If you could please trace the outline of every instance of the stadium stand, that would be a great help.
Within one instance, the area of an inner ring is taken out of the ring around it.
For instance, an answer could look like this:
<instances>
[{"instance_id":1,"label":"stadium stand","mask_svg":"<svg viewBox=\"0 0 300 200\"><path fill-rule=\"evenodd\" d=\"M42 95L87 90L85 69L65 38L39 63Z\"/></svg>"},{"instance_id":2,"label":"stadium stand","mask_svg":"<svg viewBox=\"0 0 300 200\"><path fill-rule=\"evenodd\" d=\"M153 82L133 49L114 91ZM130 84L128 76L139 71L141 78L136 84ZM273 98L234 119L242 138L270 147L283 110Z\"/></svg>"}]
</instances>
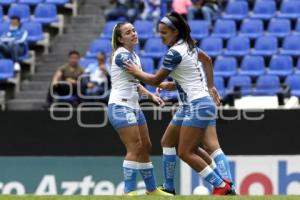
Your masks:
<instances>
[{"instance_id":1,"label":"stadium stand","mask_svg":"<svg viewBox=\"0 0 300 200\"><path fill-rule=\"evenodd\" d=\"M231 91L238 88L239 83L247 84L240 87L242 96L247 95L275 95L288 83L286 78L300 73L300 62L298 58L300 50L300 24L298 8L299 1L288 0L278 1L267 1L259 0L251 1L229 0L220 18L214 22L212 28L207 21L195 20L189 21L192 35L198 42L200 48L213 58L215 70L215 82L223 98ZM52 52L49 56L43 55L41 60L36 65L45 65L37 69L38 75L33 76L33 82L22 84L21 89L28 91L17 95L18 99L22 98L23 93L26 98L32 94L30 88L39 88L40 98L47 88L39 83L45 79L49 80L53 71L52 67L58 67L68 50L77 49L86 54L80 59L80 64L85 67L94 62L96 53L105 51L109 57L111 51L110 40L113 27L116 23L126 19L121 17L116 21L103 21L103 9L99 16L99 8L108 6L108 2L93 1L83 3L83 12L76 18L72 18L71 22L65 29L70 33L58 37L55 45L51 45ZM160 67L166 48L157 36L155 22L143 20L138 18L134 23L142 43L136 49L140 55L146 71L153 72ZM32 40L37 45L43 45L42 41L46 41L45 31L41 36L40 25L32 25L40 21L33 17L34 23L30 22L23 25L37 41ZM37 11L37 7L49 5L49 1L37 2L27 0L27 5L35 5L33 16ZM0 27L0 33L7 29L7 22L3 20ZM51 11L53 18L59 20L60 13L54 15L55 11ZM174 94L163 94L168 99L172 99ZM267 85L268 81L274 82L273 87ZM4 6L11 5L0 2ZM44 31L44 23L40 22ZM28 27L34 26L30 32ZM44 49L50 47L45 44ZM93 19L96 15L98 20ZM57 3L56 7L62 5ZM50 55L55 55L54 59ZM150 88L154 91L150 86L145 86Z\"/></svg>"}]
</instances>

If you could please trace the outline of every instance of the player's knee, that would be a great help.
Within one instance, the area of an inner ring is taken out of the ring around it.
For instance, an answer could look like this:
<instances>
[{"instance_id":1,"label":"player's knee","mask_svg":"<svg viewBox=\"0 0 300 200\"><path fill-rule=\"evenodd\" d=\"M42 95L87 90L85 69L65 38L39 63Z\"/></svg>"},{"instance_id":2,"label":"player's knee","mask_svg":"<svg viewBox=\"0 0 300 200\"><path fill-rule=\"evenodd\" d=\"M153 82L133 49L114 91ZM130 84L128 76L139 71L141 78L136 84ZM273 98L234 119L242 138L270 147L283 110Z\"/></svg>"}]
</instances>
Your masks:
<instances>
[{"instance_id":1,"label":"player's knee","mask_svg":"<svg viewBox=\"0 0 300 200\"><path fill-rule=\"evenodd\" d=\"M178 154L179 158L183 160L184 161L186 161L188 156L188 151L186 149L182 148L179 147L178 152Z\"/></svg>"}]
</instances>

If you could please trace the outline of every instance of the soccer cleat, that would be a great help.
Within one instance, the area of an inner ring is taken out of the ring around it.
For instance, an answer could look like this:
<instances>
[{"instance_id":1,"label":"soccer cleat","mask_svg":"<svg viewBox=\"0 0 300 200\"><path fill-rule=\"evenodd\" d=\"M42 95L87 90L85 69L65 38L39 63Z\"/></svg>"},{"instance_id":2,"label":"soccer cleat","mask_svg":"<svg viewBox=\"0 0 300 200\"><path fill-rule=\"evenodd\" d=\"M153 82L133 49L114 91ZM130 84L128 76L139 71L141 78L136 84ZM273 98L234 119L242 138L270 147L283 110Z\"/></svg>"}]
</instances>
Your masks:
<instances>
[{"instance_id":1,"label":"soccer cleat","mask_svg":"<svg viewBox=\"0 0 300 200\"><path fill-rule=\"evenodd\" d=\"M130 191L132 192L124 193L124 196L137 196L138 194L138 192L136 191Z\"/></svg>"},{"instance_id":2,"label":"soccer cleat","mask_svg":"<svg viewBox=\"0 0 300 200\"><path fill-rule=\"evenodd\" d=\"M174 195L176 195L175 189L173 190L168 190L162 185L157 188L165 192L170 193Z\"/></svg>"},{"instance_id":3,"label":"soccer cleat","mask_svg":"<svg viewBox=\"0 0 300 200\"><path fill-rule=\"evenodd\" d=\"M147 191L146 190L146 195L162 196L175 196L173 194L166 192L158 188L155 189L155 190L151 192Z\"/></svg>"},{"instance_id":4,"label":"soccer cleat","mask_svg":"<svg viewBox=\"0 0 300 200\"><path fill-rule=\"evenodd\" d=\"M230 185L231 189L231 194L229 195L237 195L236 191L235 191L233 182L226 178L223 178L223 181L228 184Z\"/></svg>"},{"instance_id":5,"label":"soccer cleat","mask_svg":"<svg viewBox=\"0 0 300 200\"><path fill-rule=\"evenodd\" d=\"M213 193L211 194L216 195L234 195L231 186L226 182L225 181L225 186L223 187L216 187L213 189Z\"/></svg>"}]
</instances>

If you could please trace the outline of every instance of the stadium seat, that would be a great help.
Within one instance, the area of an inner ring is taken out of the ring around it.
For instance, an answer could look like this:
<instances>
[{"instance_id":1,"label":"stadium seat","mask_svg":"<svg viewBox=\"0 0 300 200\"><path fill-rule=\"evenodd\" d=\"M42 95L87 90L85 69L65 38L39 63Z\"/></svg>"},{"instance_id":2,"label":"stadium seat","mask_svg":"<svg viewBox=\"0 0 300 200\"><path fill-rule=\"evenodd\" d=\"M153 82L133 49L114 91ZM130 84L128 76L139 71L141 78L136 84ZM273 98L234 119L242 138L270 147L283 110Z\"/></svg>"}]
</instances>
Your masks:
<instances>
[{"instance_id":1,"label":"stadium seat","mask_svg":"<svg viewBox=\"0 0 300 200\"><path fill-rule=\"evenodd\" d=\"M51 3L52 4L59 5L60 6L70 2L70 0L45 0L46 3Z\"/></svg>"},{"instance_id":2,"label":"stadium seat","mask_svg":"<svg viewBox=\"0 0 300 200\"><path fill-rule=\"evenodd\" d=\"M31 22L26 22L22 24L22 29L26 30L28 32L28 36L27 41L33 43L35 43L44 39L43 35L43 31L41 23L40 23L33 21L29 21Z\"/></svg>"},{"instance_id":3,"label":"stadium seat","mask_svg":"<svg viewBox=\"0 0 300 200\"><path fill-rule=\"evenodd\" d=\"M30 18L30 7L28 5L22 4L12 4L9 8L8 12L8 16L10 17L14 16L18 16L20 18L21 22L22 23L28 21Z\"/></svg>"},{"instance_id":4,"label":"stadium seat","mask_svg":"<svg viewBox=\"0 0 300 200\"><path fill-rule=\"evenodd\" d=\"M239 37L230 38L227 44L227 50L225 51L225 55L234 56L243 56L248 54L250 49L250 43L249 38L245 37L237 36Z\"/></svg>"},{"instance_id":5,"label":"stadium seat","mask_svg":"<svg viewBox=\"0 0 300 200\"><path fill-rule=\"evenodd\" d=\"M9 22L5 21L1 22L0 23L0 35L4 34L5 32L9 31L9 26L10 26Z\"/></svg>"},{"instance_id":6,"label":"stadium seat","mask_svg":"<svg viewBox=\"0 0 300 200\"><path fill-rule=\"evenodd\" d=\"M242 19L247 17L248 15L248 2L246 1L230 1L232 2L228 3L223 16L224 19L243 20Z\"/></svg>"},{"instance_id":7,"label":"stadium seat","mask_svg":"<svg viewBox=\"0 0 300 200\"><path fill-rule=\"evenodd\" d=\"M291 95L294 96L300 97L300 75L291 75L287 76L287 77L285 81L285 84L291 88Z\"/></svg>"},{"instance_id":8,"label":"stadium seat","mask_svg":"<svg viewBox=\"0 0 300 200\"><path fill-rule=\"evenodd\" d=\"M170 91L164 90L160 93L160 97L165 101L177 101L178 99L178 92L176 91Z\"/></svg>"},{"instance_id":9,"label":"stadium seat","mask_svg":"<svg viewBox=\"0 0 300 200\"><path fill-rule=\"evenodd\" d=\"M284 76L284 77L288 75L292 74L293 70L293 62L291 57L286 55L274 55L271 60L269 67L269 69L268 74L280 76Z\"/></svg>"},{"instance_id":10,"label":"stadium seat","mask_svg":"<svg viewBox=\"0 0 300 200\"><path fill-rule=\"evenodd\" d=\"M141 65L143 69L143 71L147 72L148 73L153 74L155 72L155 68L153 59L146 57L141 57Z\"/></svg>"},{"instance_id":11,"label":"stadium seat","mask_svg":"<svg viewBox=\"0 0 300 200\"><path fill-rule=\"evenodd\" d=\"M278 49L278 42L276 37L272 36L263 36L258 38L257 38L255 42L254 49L252 50L252 54L255 55L271 56L277 53Z\"/></svg>"},{"instance_id":12,"label":"stadium seat","mask_svg":"<svg viewBox=\"0 0 300 200\"><path fill-rule=\"evenodd\" d=\"M219 94L222 98L226 95L226 91L225 87L224 80L222 77L218 76L214 76L214 85L217 90Z\"/></svg>"},{"instance_id":13,"label":"stadium seat","mask_svg":"<svg viewBox=\"0 0 300 200\"><path fill-rule=\"evenodd\" d=\"M111 39L112 35L112 32L115 25L121 21L108 21L110 22L106 22L104 26L100 37L106 39ZM152 29L152 26L151 27Z\"/></svg>"},{"instance_id":14,"label":"stadium seat","mask_svg":"<svg viewBox=\"0 0 300 200\"><path fill-rule=\"evenodd\" d=\"M0 22L4 21L3 20L3 9L1 5L0 6Z\"/></svg>"},{"instance_id":15,"label":"stadium seat","mask_svg":"<svg viewBox=\"0 0 300 200\"><path fill-rule=\"evenodd\" d=\"M16 0L0 0L0 5L6 5L4 6L10 5L16 2Z\"/></svg>"},{"instance_id":16,"label":"stadium seat","mask_svg":"<svg viewBox=\"0 0 300 200\"><path fill-rule=\"evenodd\" d=\"M263 76L259 76L256 83L256 87L254 91L253 92L254 95L259 96L275 96L281 90L280 85L279 77L274 75L261 75Z\"/></svg>"},{"instance_id":17,"label":"stadium seat","mask_svg":"<svg viewBox=\"0 0 300 200\"><path fill-rule=\"evenodd\" d=\"M298 58L297 66L296 67L295 74L300 74L300 58Z\"/></svg>"},{"instance_id":18,"label":"stadium seat","mask_svg":"<svg viewBox=\"0 0 300 200\"><path fill-rule=\"evenodd\" d=\"M156 93L156 86L154 86L146 84L145 86L147 90L154 94Z\"/></svg>"},{"instance_id":19,"label":"stadium seat","mask_svg":"<svg viewBox=\"0 0 300 200\"><path fill-rule=\"evenodd\" d=\"M191 20L187 23L189 23L191 30L191 34L192 38L196 39L197 40L201 39L208 36L209 32L209 25L208 21L202 20Z\"/></svg>"},{"instance_id":20,"label":"stadium seat","mask_svg":"<svg viewBox=\"0 0 300 200\"><path fill-rule=\"evenodd\" d=\"M228 38L234 37L236 34L236 25L235 21L231 20L226 20L220 19L216 21L214 26L213 33L212 32L211 36L225 38L227 39Z\"/></svg>"},{"instance_id":21,"label":"stadium seat","mask_svg":"<svg viewBox=\"0 0 300 200\"><path fill-rule=\"evenodd\" d=\"M206 52L209 56L217 56L222 54L223 50L223 40L221 38L215 37L206 37L208 38L203 38L200 45L200 48Z\"/></svg>"},{"instance_id":22,"label":"stadium seat","mask_svg":"<svg viewBox=\"0 0 300 200\"><path fill-rule=\"evenodd\" d=\"M138 34L139 38L139 39L144 40L145 40L154 36L153 29L153 22L151 21L141 20L137 20L134 22L134 26Z\"/></svg>"},{"instance_id":23,"label":"stadium seat","mask_svg":"<svg viewBox=\"0 0 300 200\"><path fill-rule=\"evenodd\" d=\"M280 53L286 55L299 56L300 48L300 35L292 35L285 37L283 41L282 49L281 49Z\"/></svg>"},{"instance_id":24,"label":"stadium seat","mask_svg":"<svg viewBox=\"0 0 300 200\"><path fill-rule=\"evenodd\" d=\"M94 63L97 63L97 60L93 58L86 58L84 57L79 60L79 65L84 68L87 68L90 64Z\"/></svg>"},{"instance_id":25,"label":"stadium seat","mask_svg":"<svg viewBox=\"0 0 300 200\"><path fill-rule=\"evenodd\" d=\"M24 4L32 5L36 5L40 3L43 3L45 1L43 0L19 0L19 3Z\"/></svg>"},{"instance_id":26,"label":"stadium seat","mask_svg":"<svg viewBox=\"0 0 300 200\"><path fill-rule=\"evenodd\" d=\"M34 14L34 20L43 24L48 24L59 21L58 20L57 9L55 5L51 4L49 4L41 3L40 5L39 3L35 9Z\"/></svg>"},{"instance_id":27,"label":"stadium seat","mask_svg":"<svg viewBox=\"0 0 300 200\"><path fill-rule=\"evenodd\" d=\"M14 65L12 60L6 59L0 59L0 80L5 80L10 79L14 77Z\"/></svg>"},{"instance_id":28,"label":"stadium seat","mask_svg":"<svg viewBox=\"0 0 300 200\"><path fill-rule=\"evenodd\" d=\"M289 19L286 19L274 18L270 20L268 27L267 35L279 37L284 37L290 34L291 30L291 23Z\"/></svg>"},{"instance_id":29,"label":"stadium seat","mask_svg":"<svg viewBox=\"0 0 300 200\"><path fill-rule=\"evenodd\" d=\"M111 44L110 40L106 39L95 39L90 45L88 52L86 53L86 57L91 58L96 58L97 54L101 52L105 53L107 55L111 54L112 50Z\"/></svg>"},{"instance_id":30,"label":"stadium seat","mask_svg":"<svg viewBox=\"0 0 300 200\"><path fill-rule=\"evenodd\" d=\"M167 48L162 42L160 38L150 38L145 42L144 51L142 54L142 56L149 57L156 59L159 59L164 56L167 50Z\"/></svg>"},{"instance_id":31,"label":"stadium seat","mask_svg":"<svg viewBox=\"0 0 300 200\"><path fill-rule=\"evenodd\" d=\"M247 55L249 56L245 56L242 61L241 66L239 73L241 75L245 75L253 77L256 77L264 74L265 72L265 65L264 58L261 56L253 56Z\"/></svg>"},{"instance_id":32,"label":"stadium seat","mask_svg":"<svg viewBox=\"0 0 300 200\"><path fill-rule=\"evenodd\" d=\"M227 86L228 91L232 92L238 88L240 91L242 96L249 95L251 95L252 91L252 87L251 78L248 76L236 75L238 76L234 76L230 77L228 84L228 88Z\"/></svg>"},{"instance_id":33,"label":"stadium seat","mask_svg":"<svg viewBox=\"0 0 300 200\"><path fill-rule=\"evenodd\" d=\"M261 20L257 19L244 19L242 23L239 35L251 38L256 38L262 36L264 32L263 23Z\"/></svg>"},{"instance_id":34,"label":"stadium seat","mask_svg":"<svg viewBox=\"0 0 300 200\"><path fill-rule=\"evenodd\" d=\"M214 75L224 77L229 77L237 74L237 62L235 58L233 57L228 57L218 56L214 63Z\"/></svg>"},{"instance_id":35,"label":"stadium seat","mask_svg":"<svg viewBox=\"0 0 300 200\"><path fill-rule=\"evenodd\" d=\"M276 5L275 1L255 1L255 4L253 10L253 15L252 13L251 18L261 19L265 19L263 20L269 19L275 17L276 13Z\"/></svg>"},{"instance_id":36,"label":"stadium seat","mask_svg":"<svg viewBox=\"0 0 300 200\"><path fill-rule=\"evenodd\" d=\"M278 15L278 17L282 18L286 18L297 19L299 16L300 18L300 1L294 0L283 0L281 4L280 11Z\"/></svg>"},{"instance_id":37,"label":"stadium seat","mask_svg":"<svg viewBox=\"0 0 300 200\"><path fill-rule=\"evenodd\" d=\"M300 19L298 19L296 23L296 25L294 33L296 35L300 35Z\"/></svg>"}]
</instances>

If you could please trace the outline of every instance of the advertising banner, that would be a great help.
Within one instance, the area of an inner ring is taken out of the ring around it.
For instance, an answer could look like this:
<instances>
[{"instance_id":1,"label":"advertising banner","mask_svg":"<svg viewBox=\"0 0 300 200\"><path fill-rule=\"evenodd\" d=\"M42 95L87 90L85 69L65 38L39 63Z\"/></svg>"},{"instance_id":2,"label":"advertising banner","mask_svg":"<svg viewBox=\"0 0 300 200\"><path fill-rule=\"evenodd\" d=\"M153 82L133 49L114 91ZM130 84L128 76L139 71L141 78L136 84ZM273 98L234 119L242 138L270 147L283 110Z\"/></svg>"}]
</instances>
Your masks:
<instances>
[{"instance_id":1,"label":"advertising banner","mask_svg":"<svg viewBox=\"0 0 300 200\"><path fill-rule=\"evenodd\" d=\"M278 195L276 194L285 195L300 194L300 155L288 156L229 156L231 170L236 189L237 192L242 195ZM180 171L181 177L180 186L181 190L181 194L187 195L192 194L197 186L203 186L210 190L211 188L208 183L200 179L198 174L185 163L181 161L181 167Z\"/></svg>"}]
</instances>

